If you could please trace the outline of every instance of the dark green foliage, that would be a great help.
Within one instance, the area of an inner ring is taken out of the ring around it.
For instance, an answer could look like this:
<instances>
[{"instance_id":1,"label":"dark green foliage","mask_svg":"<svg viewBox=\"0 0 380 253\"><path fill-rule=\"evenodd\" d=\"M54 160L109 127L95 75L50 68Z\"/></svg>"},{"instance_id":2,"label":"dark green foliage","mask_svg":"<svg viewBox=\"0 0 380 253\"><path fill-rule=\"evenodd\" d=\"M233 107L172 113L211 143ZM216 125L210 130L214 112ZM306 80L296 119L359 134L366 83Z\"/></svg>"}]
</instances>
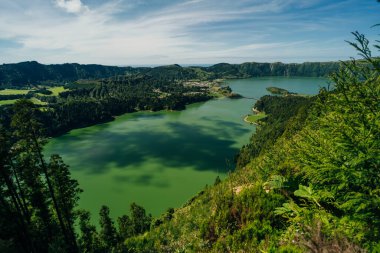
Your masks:
<instances>
[{"instance_id":1,"label":"dark green foliage","mask_svg":"<svg viewBox=\"0 0 380 253\"><path fill-rule=\"evenodd\" d=\"M118 227L118 231L120 238L124 239L132 237L134 234L133 226L133 222L132 221L128 215L123 215L117 219Z\"/></svg>"},{"instance_id":2,"label":"dark green foliage","mask_svg":"<svg viewBox=\"0 0 380 253\"><path fill-rule=\"evenodd\" d=\"M76 241L73 224L75 217L73 210L78 199L79 190L77 182L71 179L67 167L58 156L53 156L50 164L46 163L42 155L41 148L44 142L41 138L41 125L38 120L39 112L32 103L26 100L21 100L14 105L14 113L10 123L12 131L1 129L1 154L0 159L1 171L0 188L2 192L2 208L4 231L11 230L7 235L2 235L0 239L9 247L16 247L16 251L35 252L46 252L50 251L61 252L77 252Z\"/></svg>"},{"instance_id":3,"label":"dark green foliage","mask_svg":"<svg viewBox=\"0 0 380 253\"><path fill-rule=\"evenodd\" d=\"M339 63L335 62L307 62L300 64L269 63L263 63L247 62L249 63L238 64L234 64L222 63L211 66L212 67L203 68L201 69L209 73L215 78L247 78L251 77L272 76L307 76L311 77L326 76L331 73L339 69Z\"/></svg>"},{"instance_id":4,"label":"dark green foliage","mask_svg":"<svg viewBox=\"0 0 380 253\"><path fill-rule=\"evenodd\" d=\"M357 48L368 64L359 64L355 61L345 64L343 69L332 76L336 87L336 92L325 94L322 100L317 101L318 114L311 118L311 123L300 132L298 142L290 156L304 168L300 173L306 181L312 184L316 195L323 199L317 205L319 211L325 213L324 217L332 222L340 222L336 229L341 234L362 245L371 245L380 239L380 207L379 196L380 134L379 126L380 118L380 104L379 100L380 94L380 76L379 59L373 59L368 49L368 41L360 34L354 32L357 42L352 44ZM327 192L333 201L324 198ZM295 191L295 196L306 198ZM322 225L327 226L323 219Z\"/></svg>"},{"instance_id":5,"label":"dark green foliage","mask_svg":"<svg viewBox=\"0 0 380 253\"><path fill-rule=\"evenodd\" d=\"M117 244L117 238L116 229L114 225L114 223L111 219L109 215L109 209L108 207L103 205L100 210L99 216L100 230L99 237L104 249L110 249L114 248Z\"/></svg>"},{"instance_id":6,"label":"dark green foliage","mask_svg":"<svg viewBox=\"0 0 380 253\"><path fill-rule=\"evenodd\" d=\"M0 95L0 100L8 100L19 99L28 97L28 96L20 94L16 94L12 95Z\"/></svg>"},{"instance_id":7,"label":"dark green foliage","mask_svg":"<svg viewBox=\"0 0 380 253\"><path fill-rule=\"evenodd\" d=\"M152 219L151 215L146 215L146 212L144 208L140 206L135 203L132 203L130 208L131 218L132 224L133 234L136 235L143 233L148 230L149 230Z\"/></svg>"},{"instance_id":8,"label":"dark green foliage","mask_svg":"<svg viewBox=\"0 0 380 253\"><path fill-rule=\"evenodd\" d=\"M96 227L90 223L90 213L87 211L83 210L79 212L79 226L81 234L78 240L79 248L81 252L101 252L101 246L99 237L96 231Z\"/></svg>"},{"instance_id":9,"label":"dark green foliage","mask_svg":"<svg viewBox=\"0 0 380 253\"><path fill-rule=\"evenodd\" d=\"M90 214L88 211L82 210L78 212L79 220L80 235L78 241L80 252L136 252L129 248L125 242L132 238L135 243L135 238L150 230L152 219L151 214L147 215L144 208L134 203L132 203L130 207L130 216L124 215L117 219L117 230L113 221L110 217L110 209L106 206L102 206L99 215L99 230L97 231L96 227L90 223ZM174 209L170 209L164 220L167 221L171 219L170 215L174 213Z\"/></svg>"},{"instance_id":10,"label":"dark green foliage","mask_svg":"<svg viewBox=\"0 0 380 253\"><path fill-rule=\"evenodd\" d=\"M57 155L52 155L50 159L50 163L48 165L48 173L51 179L53 190L54 188L54 193L57 199L58 208L62 213L64 225L68 231L68 235L72 241L76 241L76 237L74 231L74 223L76 219L76 214L73 209L76 207L79 200L79 195L82 191L79 187L79 185L77 181L71 178L71 174L67 165L63 162L62 158Z\"/></svg>"},{"instance_id":11,"label":"dark green foliage","mask_svg":"<svg viewBox=\"0 0 380 253\"><path fill-rule=\"evenodd\" d=\"M79 79L92 79L107 78L112 76L121 75L131 71L136 71L129 67L113 67L97 65L64 64L58 65L44 65L34 61L29 62L23 62L15 64L4 64L0 66L0 85L17 86L38 85L42 83L50 84L53 83L59 83L61 84L66 82L75 81Z\"/></svg>"}]
</instances>

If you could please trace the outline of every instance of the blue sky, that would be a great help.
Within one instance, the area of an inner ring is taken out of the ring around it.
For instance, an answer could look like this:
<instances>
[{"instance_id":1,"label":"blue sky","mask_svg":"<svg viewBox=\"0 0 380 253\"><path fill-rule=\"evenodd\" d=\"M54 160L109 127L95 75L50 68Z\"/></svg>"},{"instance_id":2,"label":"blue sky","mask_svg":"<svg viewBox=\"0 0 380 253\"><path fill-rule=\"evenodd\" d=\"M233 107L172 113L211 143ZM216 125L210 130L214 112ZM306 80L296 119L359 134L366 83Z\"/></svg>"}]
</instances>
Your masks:
<instances>
[{"instance_id":1,"label":"blue sky","mask_svg":"<svg viewBox=\"0 0 380 253\"><path fill-rule=\"evenodd\" d=\"M34 60L44 63L57 63L76 62L86 64L92 63L114 65L204 64L212 64L221 62L238 63L251 61L262 62L294 62L344 60L357 54L344 40L352 40L351 32L357 30L365 34L372 41L379 39L380 27L370 28L375 24L380 23L380 4L373 0L144 0L0 0L0 63L9 63Z\"/></svg>"}]
</instances>

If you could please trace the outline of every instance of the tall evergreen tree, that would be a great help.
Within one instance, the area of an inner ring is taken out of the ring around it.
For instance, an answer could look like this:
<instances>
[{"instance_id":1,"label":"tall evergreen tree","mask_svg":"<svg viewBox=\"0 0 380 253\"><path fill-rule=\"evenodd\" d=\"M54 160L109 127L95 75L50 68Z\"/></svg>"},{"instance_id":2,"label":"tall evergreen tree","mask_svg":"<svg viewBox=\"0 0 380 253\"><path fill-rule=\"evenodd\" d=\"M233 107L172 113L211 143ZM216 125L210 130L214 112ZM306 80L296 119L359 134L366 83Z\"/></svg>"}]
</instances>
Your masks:
<instances>
[{"instance_id":1,"label":"tall evergreen tree","mask_svg":"<svg viewBox=\"0 0 380 253\"><path fill-rule=\"evenodd\" d=\"M96 231L96 227L90 223L90 219L91 217L89 212L84 210L78 211L79 215L79 228L81 233L78 241L79 243L79 247L81 252L88 253L101 252L99 237Z\"/></svg>"},{"instance_id":2,"label":"tall evergreen tree","mask_svg":"<svg viewBox=\"0 0 380 253\"><path fill-rule=\"evenodd\" d=\"M100 232L99 236L102 243L107 250L108 253L109 251L117 245L117 236L116 229L112 220L109 215L109 207L103 205L100 210L99 217L100 228Z\"/></svg>"},{"instance_id":3,"label":"tall evergreen tree","mask_svg":"<svg viewBox=\"0 0 380 253\"><path fill-rule=\"evenodd\" d=\"M29 164L26 166L28 173L35 173L41 176L40 180L33 182L36 184L30 188L33 189L41 189L41 194L35 199L43 208L41 211L42 219L46 224L48 232L48 237L50 237L54 234L52 224L54 223L51 212L47 207L47 202L50 198L53 203L53 209L57 216L59 225L63 236L69 248L74 252L76 252L75 248L76 242L71 239L70 238L69 232L65 225L61 211L59 208L57 198L54 191L46 163L44 160L42 152L42 146L44 142L42 135L41 124L37 119L37 113L32 102L25 100L18 100L14 107L14 114L12 118L11 126L15 129L15 136L20 139L19 144L26 149L26 157L32 158L25 161ZM35 177L31 174L27 176L30 179ZM49 194L49 199L44 196L42 196L47 193ZM45 180L47 188L43 185ZM35 168L32 170L29 168Z\"/></svg>"},{"instance_id":4,"label":"tall evergreen tree","mask_svg":"<svg viewBox=\"0 0 380 253\"><path fill-rule=\"evenodd\" d=\"M67 165L63 162L62 158L57 155L52 155L48 167L48 173L51 180L52 187L54 191L57 201L58 208L62 214L62 219L67 230L68 235L72 244L71 246L71 250L77 250L76 239L74 228L74 223L76 216L74 209L77 205L79 199L79 195L82 191L79 187L78 181L71 178L71 174Z\"/></svg>"},{"instance_id":5,"label":"tall evergreen tree","mask_svg":"<svg viewBox=\"0 0 380 253\"><path fill-rule=\"evenodd\" d=\"M151 215L146 215L146 212L144 208L140 206L135 203L132 203L130 207L131 217L133 227L133 231L134 235L137 235L145 232L149 230L152 219Z\"/></svg>"}]
</instances>

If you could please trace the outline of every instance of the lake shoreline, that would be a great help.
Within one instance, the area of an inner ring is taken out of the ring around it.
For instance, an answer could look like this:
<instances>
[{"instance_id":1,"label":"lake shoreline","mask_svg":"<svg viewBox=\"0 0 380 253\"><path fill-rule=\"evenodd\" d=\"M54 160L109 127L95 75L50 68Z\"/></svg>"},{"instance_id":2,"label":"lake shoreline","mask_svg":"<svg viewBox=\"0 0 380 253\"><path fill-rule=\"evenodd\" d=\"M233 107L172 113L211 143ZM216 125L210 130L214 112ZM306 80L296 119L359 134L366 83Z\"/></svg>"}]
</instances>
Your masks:
<instances>
[{"instance_id":1,"label":"lake shoreline","mask_svg":"<svg viewBox=\"0 0 380 253\"><path fill-rule=\"evenodd\" d=\"M59 132L57 133L46 137L48 138L52 138L59 137L63 135L67 134L74 130L90 127L107 123L114 121L119 117L128 114L136 113L141 112L147 112L151 113L162 112L176 112L183 111L187 109L187 106L199 103L205 103L212 100L227 98L232 99L237 99L242 97L238 94L226 91L225 92L225 87L229 87L227 86L222 86L226 80L216 79L218 80L216 80L212 82L213 84L212 88L216 87L220 88L216 91L212 92L210 86L210 91L208 92L209 98L209 99L202 101L197 101L191 102L185 105L185 108L177 110L164 109L155 111L151 110L137 110L129 112L122 113L118 115L114 115L109 118L104 119L92 124L91 123L89 124L78 127L73 128L66 131Z\"/></svg>"}]
</instances>

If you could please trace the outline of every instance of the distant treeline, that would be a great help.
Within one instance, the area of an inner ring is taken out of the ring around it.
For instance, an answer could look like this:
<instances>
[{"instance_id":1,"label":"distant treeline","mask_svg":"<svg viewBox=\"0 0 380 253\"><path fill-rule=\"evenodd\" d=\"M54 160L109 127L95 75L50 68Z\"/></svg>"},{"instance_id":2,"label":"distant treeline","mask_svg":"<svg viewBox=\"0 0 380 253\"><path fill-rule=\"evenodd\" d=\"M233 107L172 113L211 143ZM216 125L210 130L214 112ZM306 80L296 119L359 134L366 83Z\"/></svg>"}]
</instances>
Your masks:
<instances>
[{"instance_id":1,"label":"distant treeline","mask_svg":"<svg viewBox=\"0 0 380 253\"><path fill-rule=\"evenodd\" d=\"M145 74L160 79L160 78L180 80L189 80L193 79L204 80L212 80L218 78L245 78L263 76L306 76L311 77L326 76L339 69L340 62L308 62L300 64L293 63L289 64L279 63L258 63L254 62L239 64L220 63L209 67L182 67L179 65L172 65L156 67L152 68L148 67L127 67L107 66L91 64L92 65L84 65L73 63L46 65L32 61L13 64L6 64L0 65L0 87L17 87L30 86L42 84L47 85L52 85L70 83L82 79L88 79L93 80L135 74Z\"/></svg>"},{"instance_id":2,"label":"distant treeline","mask_svg":"<svg viewBox=\"0 0 380 253\"><path fill-rule=\"evenodd\" d=\"M65 64L53 65L47 65L41 64L35 61L24 62L13 64L6 64L0 65L0 85L5 86L24 86L41 84L60 84L68 82L72 82L81 79L95 79L106 78L118 75L123 75L130 70L135 71L131 68L125 68L96 65Z\"/></svg>"}]
</instances>

